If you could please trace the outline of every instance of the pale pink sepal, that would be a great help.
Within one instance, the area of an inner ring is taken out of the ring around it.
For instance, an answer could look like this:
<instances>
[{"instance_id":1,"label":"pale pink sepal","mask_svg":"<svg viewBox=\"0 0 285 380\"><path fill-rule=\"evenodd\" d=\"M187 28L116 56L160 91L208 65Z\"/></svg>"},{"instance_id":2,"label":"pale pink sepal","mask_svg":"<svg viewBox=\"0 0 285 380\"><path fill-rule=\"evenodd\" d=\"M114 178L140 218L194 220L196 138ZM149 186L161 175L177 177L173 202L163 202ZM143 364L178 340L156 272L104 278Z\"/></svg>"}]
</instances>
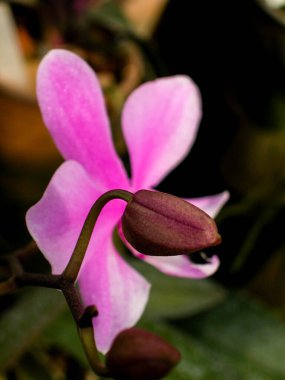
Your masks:
<instances>
[{"instance_id":1,"label":"pale pink sepal","mask_svg":"<svg viewBox=\"0 0 285 380\"><path fill-rule=\"evenodd\" d=\"M158 269L162 272L168 275L179 277L188 278L196 278L196 279L208 277L215 273L219 266L220 262L218 257L214 256L210 258L208 262L204 264L197 264L193 262L186 255L176 256L161 257L153 256L145 256L145 254L143 258L140 254L140 258Z\"/></svg>"},{"instance_id":2,"label":"pale pink sepal","mask_svg":"<svg viewBox=\"0 0 285 380\"><path fill-rule=\"evenodd\" d=\"M113 221L105 219L105 224L100 223L100 227L96 231L95 239L92 245L94 247L87 263L83 268L80 274L79 280L80 292L85 305L96 305L99 312L99 316L93 319L94 331L96 343L100 352L105 353L109 350L112 343L116 335L121 331L136 324L143 312L149 296L150 284L124 261L117 252L113 244L112 237Z\"/></svg>"},{"instance_id":3,"label":"pale pink sepal","mask_svg":"<svg viewBox=\"0 0 285 380\"><path fill-rule=\"evenodd\" d=\"M162 272L168 275L179 277L188 278L202 278L207 277L215 273L219 266L220 262L218 257L214 256L205 264L197 264L191 261L188 257L184 255L178 256L169 256L165 257L159 256L153 256L145 255L136 250L126 239L123 233L122 224L121 221L118 226L118 231L121 238L124 243L133 254L137 258L142 260L155 267Z\"/></svg>"},{"instance_id":4,"label":"pale pink sepal","mask_svg":"<svg viewBox=\"0 0 285 380\"><path fill-rule=\"evenodd\" d=\"M183 160L188 153L195 139L201 115L201 106L199 90L189 77L183 76L175 76L155 80L142 85L131 94L127 100L124 107L122 117L122 125L123 131L130 155L132 174L132 185L134 191L143 188L149 188L154 186L160 182L169 172Z\"/></svg>"},{"instance_id":5,"label":"pale pink sepal","mask_svg":"<svg viewBox=\"0 0 285 380\"><path fill-rule=\"evenodd\" d=\"M201 209L214 219L216 216L224 205L229 199L229 194L228 190L218 194L197 198L185 199L185 200Z\"/></svg>"},{"instance_id":6,"label":"pale pink sepal","mask_svg":"<svg viewBox=\"0 0 285 380\"><path fill-rule=\"evenodd\" d=\"M99 82L94 72L88 64L75 54L66 50L56 49L51 51L44 57L39 66L37 78L37 96L44 121L64 159L72 159L77 161L103 186L107 189L127 186L127 177L123 166L116 153L114 148L103 96Z\"/></svg>"}]
</instances>

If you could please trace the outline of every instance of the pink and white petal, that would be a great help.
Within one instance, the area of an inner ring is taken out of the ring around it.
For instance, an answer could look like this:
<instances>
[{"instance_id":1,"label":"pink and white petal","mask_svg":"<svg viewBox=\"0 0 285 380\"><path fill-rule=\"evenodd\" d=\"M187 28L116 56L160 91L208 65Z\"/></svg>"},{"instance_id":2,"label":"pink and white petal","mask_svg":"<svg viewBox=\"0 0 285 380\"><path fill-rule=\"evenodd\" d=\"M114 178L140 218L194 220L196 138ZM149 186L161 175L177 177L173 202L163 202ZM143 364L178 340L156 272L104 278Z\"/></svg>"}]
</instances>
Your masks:
<instances>
[{"instance_id":1,"label":"pink and white petal","mask_svg":"<svg viewBox=\"0 0 285 380\"><path fill-rule=\"evenodd\" d=\"M99 316L93 319L94 332L97 346L100 352L105 353L109 350L112 343L116 335L124 329L133 326L138 320L143 312L149 296L150 284L124 261L117 252L112 242L113 221L104 218L105 222L99 224L90 246L92 253L88 255L88 260L84 265L79 276L79 289L85 306L94 305L98 308Z\"/></svg>"},{"instance_id":2,"label":"pink and white petal","mask_svg":"<svg viewBox=\"0 0 285 380\"><path fill-rule=\"evenodd\" d=\"M168 257L151 256L145 255L136 250L126 239L123 233L122 225L121 220L118 225L118 232L120 237L128 249L132 252L134 256L146 262L155 267L162 272L168 275L177 277L190 278L203 278L208 277L215 273L219 266L220 262L218 257L214 256L208 259L209 261L205 264L199 264L192 262L190 258L184 255L178 256L166 256Z\"/></svg>"},{"instance_id":3,"label":"pink and white petal","mask_svg":"<svg viewBox=\"0 0 285 380\"><path fill-rule=\"evenodd\" d=\"M185 200L201 209L214 219L221 209L228 200L230 195L228 191L224 191L224 192L214 195L197 198L185 199Z\"/></svg>"},{"instance_id":4,"label":"pink and white petal","mask_svg":"<svg viewBox=\"0 0 285 380\"><path fill-rule=\"evenodd\" d=\"M155 256L149 256L143 255L144 257L140 256L141 259L155 267L162 272L168 275L177 277L190 278L194 278L198 279L208 277L215 273L219 266L220 262L218 257L214 256L210 258L208 262L204 264L197 264L192 262L191 259L184 255L178 256L159 257Z\"/></svg>"},{"instance_id":5,"label":"pink and white petal","mask_svg":"<svg viewBox=\"0 0 285 380\"><path fill-rule=\"evenodd\" d=\"M199 90L190 78L186 76L173 76L159 79L143 84L130 95L125 104L122 116L122 125L123 131L129 151L132 171L132 187L134 191L140 188L145 188L152 187L159 183L169 172L183 160L188 153L195 139L199 122L201 117L201 103Z\"/></svg>"},{"instance_id":6,"label":"pink and white petal","mask_svg":"<svg viewBox=\"0 0 285 380\"><path fill-rule=\"evenodd\" d=\"M53 273L58 274L63 271L70 257L86 217L92 205L96 200L104 191L96 186L87 172L83 169L81 165L74 161L66 161L57 170L51 180L43 196L40 201L29 209L26 216L26 220L29 231L46 258L52 266Z\"/></svg>"},{"instance_id":7,"label":"pink and white petal","mask_svg":"<svg viewBox=\"0 0 285 380\"><path fill-rule=\"evenodd\" d=\"M56 49L49 52L43 59L38 69L37 82L37 96L44 121L64 159L70 159L78 161L93 177L105 187L109 188L126 187L128 181L124 168L115 151L110 128L100 84L94 72L89 65L77 55L66 50Z\"/></svg>"}]
</instances>

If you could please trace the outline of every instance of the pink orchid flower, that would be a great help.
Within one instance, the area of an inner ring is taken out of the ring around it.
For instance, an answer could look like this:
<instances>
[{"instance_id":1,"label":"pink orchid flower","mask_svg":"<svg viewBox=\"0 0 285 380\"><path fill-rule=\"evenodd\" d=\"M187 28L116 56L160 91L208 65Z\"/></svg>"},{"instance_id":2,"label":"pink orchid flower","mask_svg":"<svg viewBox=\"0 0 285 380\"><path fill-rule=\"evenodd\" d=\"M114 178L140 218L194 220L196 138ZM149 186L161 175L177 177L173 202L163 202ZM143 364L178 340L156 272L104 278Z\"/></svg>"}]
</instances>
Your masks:
<instances>
[{"instance_id":1,"label":"pink orchid flower","mask_svg":"<svg viewBox=\"0 0 285 380\"><path fill-rule=\"evenodd\" d=\"M185 76L177 76L158 79L142 85L131 94L125 104L122 114L122 127L129 153L133 178L129 179L123 165L114 148L104 101L99 82L94 72L83 60L73 53L62 50L53 50L45 56L39 67L37 81L37 95L44 121L65 161L54 174L41 200L27 211L27 226L32 236L51 265L53 274L59 274L65 269L89 210L98 197L108 190L119 188L133 192L143 189L151 189L161 181L188 153L194 141L201 115L201 108L199 91L191 79ZM114 200L106 205L99 217L77 280L80 294L85 305L96 305L100 315L94 319L94 328L98 349L103 353L107 352L115 336L123 329L134 325L140 317L148 300L150 285L141 275L127 264L117 251L113 243L113 230L118 225L127 203L120 200ZM166 274L182 277L197 278L207 277L217 270L219 263L218 257L213 257L206 265L194 264L187 256L159 257L147 256L133 252L141 259L151 264ZM188 200L214 217L228 198L228 193L224 192L218 195Z\"/></svg>"}]
</instances>

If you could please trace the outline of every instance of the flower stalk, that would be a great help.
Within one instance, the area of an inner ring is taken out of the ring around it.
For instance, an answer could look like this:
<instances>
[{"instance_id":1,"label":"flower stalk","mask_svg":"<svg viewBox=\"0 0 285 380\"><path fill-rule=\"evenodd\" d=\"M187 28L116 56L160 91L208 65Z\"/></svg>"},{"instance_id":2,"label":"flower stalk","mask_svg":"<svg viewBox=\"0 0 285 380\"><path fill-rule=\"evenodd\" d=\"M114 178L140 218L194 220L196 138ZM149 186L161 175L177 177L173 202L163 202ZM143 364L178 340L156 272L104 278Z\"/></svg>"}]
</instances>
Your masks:
<instances>
[{"instance_id":1,"label":"flower stalk","mask_svg":"<svg viewBox=\"0 0 285 380\"><path fill-rule=\"evenodd\" d=\"M23 286L39 286L61 290L64 296L78 328L79 335L88 361L95 373L101 376L109 377L110 373L108 369L100 359L94 337L92 319L98 315L97 307L93 305L84 308L75 286L76 280L85 256L86 251L97 220L104 206L113 199L121 199L127 202L132 198L132 193L122 190L112 190L105 193L100 197L96 201L91 208L85 221L73 252L69 261L64 271L60 275L37 273L31 273L25 272L18 253L3 256L1 259L8 264L11 274L7 281L0 283L0 295L12 292Z\"/></svg>"},{"instance_id":2,"label":"flower stalk","mask_svg":"<svg viewBox=\"0 0 285 380\"><path fill-rule=\"evenodd\" d=\"M112 190L105 193L100 197L97 200L92 207L86 219L78 239L70 260L65 269L63 273L65 279L69 279L71 281L75 281L77 277L87 249L93 230L99 215L105 205L109 202L114 199L121 199L127 202L132 198L132 194L130 192L123 190Z\"/></svg>"}]
</instances>

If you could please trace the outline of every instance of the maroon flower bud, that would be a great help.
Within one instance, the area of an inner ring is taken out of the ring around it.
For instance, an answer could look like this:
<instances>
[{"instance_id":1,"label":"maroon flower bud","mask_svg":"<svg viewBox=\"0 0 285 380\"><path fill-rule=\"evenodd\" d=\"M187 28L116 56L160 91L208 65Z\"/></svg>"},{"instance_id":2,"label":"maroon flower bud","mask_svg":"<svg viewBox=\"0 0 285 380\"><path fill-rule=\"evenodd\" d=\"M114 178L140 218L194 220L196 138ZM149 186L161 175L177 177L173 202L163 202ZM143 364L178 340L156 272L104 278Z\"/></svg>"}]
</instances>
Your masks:
<instances>
[{"instance_id":1,"label":"maroon flower bud","mask_svg":"<svg viewBox=\"0 0 285 380\"><path fill-rule=\"evenodd\" d=\"M180 353L166 341L159 337L149 332L139 328L131 328L123 331L116 337L109 352L107 353L106 360L106 364L111 373L112 376L119 380L157 380L162 378L171 371L174 366L180 361Z\"/></svg>"},{"instance_id":2,"label":"maroon flower bud","mask_svg":"<svg viewBox=\"0 0 285 380\"><path fill-rule=\"evenodd\" d=\"M122 227L126 239L135 249L144 254L158 256L168 256L186 254L192 253L217 244L221 243L221 238L217 231L217 227L213 219L202 210L182 199L172 195L160 192L144 190L139 190L129 202L124 213L122 220Z\"/></svg>"}]
</instances>

